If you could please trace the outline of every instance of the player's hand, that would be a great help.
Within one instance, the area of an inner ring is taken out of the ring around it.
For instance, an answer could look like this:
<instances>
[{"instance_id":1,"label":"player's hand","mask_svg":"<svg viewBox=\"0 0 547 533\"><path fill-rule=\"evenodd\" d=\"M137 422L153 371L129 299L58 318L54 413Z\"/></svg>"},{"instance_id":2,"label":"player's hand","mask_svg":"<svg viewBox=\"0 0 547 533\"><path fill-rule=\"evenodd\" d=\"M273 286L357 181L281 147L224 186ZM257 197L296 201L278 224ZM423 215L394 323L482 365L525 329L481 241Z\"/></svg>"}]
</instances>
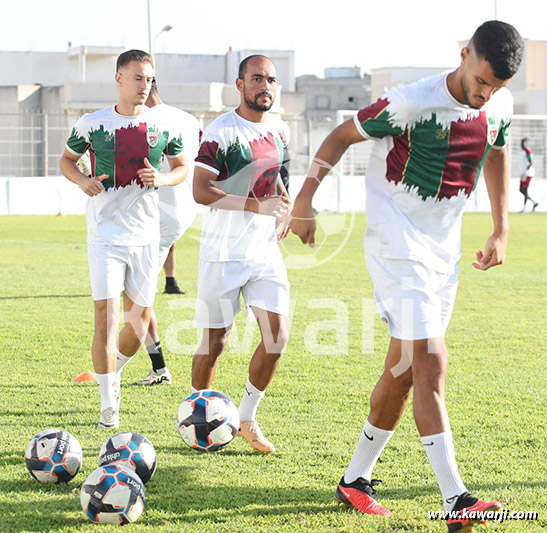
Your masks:
<instances>
[{"instance_id":1,"label":"player's hand","mask_svg":"<svg viewBox=\"0 0 547 533\"><path fill-rule=\"evenodd\" d=\"M283 199L284 197L288 203L288 209L286 213L281 217L277 219L276 223L276 227L280 230L277 236L278 242L285 238L289 234L290 230L290 226L289 226L291 218L292 207L292 203L287 195L283 195Z\"/></svg>"},{"instance_id":2,"label":"player's hand","mask_svg":"<svg viewBox=\"0 0 547 533\"><path fill-rule=\"evenodd\" d=\"M137 170L137 174L144 186L151 187L161 187L163 184L163 178L160 172L158 172L156 168L152 166L148 159L145 156L144 161L145 167L141 169Z\"/></svg>"},{"instance_id":3,"label":"player's hand","mask_svg":"<svg viewBox=\"0 0 547 533\"><path fill-rule=\"evenodd\" d=\"M508 231L498 234L494 234L490 236L486 242L484 252L480 250L476 252L476 256L477 262L472 264L476 269L485 271L494 266L503 264L506 258L506 253L508 237Z\"/></svg>"},{"instance_id":4,"label":"player's hand","mask_svg":"<svg viewBox=\"0 0 547 533\"><path fill-rule=\"evenodd\" d=\"M256 198L256 208L255 212L258 214L276 217L278 221L282 219L290 212L291 203L288 197L283 195L284 196L273 196Z\"/></svg>"},{"instance_id":5,"label":"player's hand","mask_svg":"<svg viewBox=\"0 0 547 533\"><path fill-rule=\"evenodd\" d=\"M301 200L297 197L292 212L289 226L291 231L299 237L304 244L308 243L311 248L313 248L315 244L316 221L311 202Z\"/></svg>"},{"instance_id":6,"label":"player's hand","mask_svg":"<svg viewBox=\"0 0 547 533\"><path fill-rule=\"evenodd\" d=\"M93 197L99 194L105 190L102 181L110 176L103 174L96 177L86 177L79 185L80 187L88 196Z\"/></svg>"}]
</instances>

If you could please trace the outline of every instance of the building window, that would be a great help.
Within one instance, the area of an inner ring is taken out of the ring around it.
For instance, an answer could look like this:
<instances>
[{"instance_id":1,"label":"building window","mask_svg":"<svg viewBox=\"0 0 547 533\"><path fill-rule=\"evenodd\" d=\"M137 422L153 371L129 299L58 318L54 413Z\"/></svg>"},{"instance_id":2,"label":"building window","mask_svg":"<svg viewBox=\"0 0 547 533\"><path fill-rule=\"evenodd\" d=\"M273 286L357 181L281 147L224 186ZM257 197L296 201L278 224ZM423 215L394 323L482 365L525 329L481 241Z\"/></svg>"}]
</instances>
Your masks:
<instances>
[{"instance_id":1,"label":"building window","mask_svg":"<svg viewBox=\"0 0 547 533\"><path fill-rule=\"evenodd\" d=\"M348 98L348 102L351 103L352 103L356 100L355 99L353 96L349 96Z\"/></svg>"}]
</instances>

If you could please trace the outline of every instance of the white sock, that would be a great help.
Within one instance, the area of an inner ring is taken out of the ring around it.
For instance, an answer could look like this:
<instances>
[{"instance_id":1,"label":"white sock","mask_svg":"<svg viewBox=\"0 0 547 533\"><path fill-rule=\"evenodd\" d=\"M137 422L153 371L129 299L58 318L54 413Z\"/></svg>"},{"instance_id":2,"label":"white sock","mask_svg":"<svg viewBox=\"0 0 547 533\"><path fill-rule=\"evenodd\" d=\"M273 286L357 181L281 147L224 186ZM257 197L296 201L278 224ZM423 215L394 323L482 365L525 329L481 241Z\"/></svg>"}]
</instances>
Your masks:
<instances>
[{"instance_id":1,"label":"white sock","mask_svg":"<svg viewBox=\"0 0 547 533\"><path fill-rule=\"evenodd\" d=\"M128 357L124 355L118 350L116 350L116 372L120 374L126 364L132 359L132 356Z\"/></svg>"},{"instance_id":2,"label":"white sock","mask_svg":"<svg viewBox=\"0 0 547 533\"><path fill-rule=\"evenodd\" d=\"M265 391L261 391L254 386L248 378L246 387L245 388L239 408L240 421L254 421L255 419L258 405L265 394Z\"/></svg>"},{"instance_id":3,"label":"white sock","mask_svg":"<svg viewBox=\"0 0 547 533\"><path fill-rule=\"evenodd\" d=\"M166 372L166 367L161 367L163 368L160 368L156 370L155 369L156 374L161 375Z\"/></svg>"},{"instance_id":4,"label":"white sock","mask_svg":"<svg viewBox=\"0 0 547 533\"><path fill-rule=\"evenodd\" d=\"M395 431L384 430L376 427L369 423L367 419L350 463L344 477L345 483L350 483L361 477L369 481L371 480L372 471L377 461L392 435Z\"/></svg>"},{"instance_id":5,"label":"white sock","mask_svg":"<svg viewBox=\"0 0 547 533\"><path fill-rule=\"evenodd\" d=\"M447 431L442 433L428 436L421 437L421 440L438 483L442 494L444 506L446 511L452 510L458 496L467 490L459 474L456 462L453 440L451 431Z\"/></svg>"},{"instance_id":6,"label":"white sock","mask_svg":"<svg viewBox=\"0 0 547 533\"><path fill-rule=\"evenodd\" d=\"M116 372L101 374L96 373L96 378L98 384L101 402L101 411L110 407L117 407L114 389L114 384L116 377Z\"/></svg>"}]
</instances>

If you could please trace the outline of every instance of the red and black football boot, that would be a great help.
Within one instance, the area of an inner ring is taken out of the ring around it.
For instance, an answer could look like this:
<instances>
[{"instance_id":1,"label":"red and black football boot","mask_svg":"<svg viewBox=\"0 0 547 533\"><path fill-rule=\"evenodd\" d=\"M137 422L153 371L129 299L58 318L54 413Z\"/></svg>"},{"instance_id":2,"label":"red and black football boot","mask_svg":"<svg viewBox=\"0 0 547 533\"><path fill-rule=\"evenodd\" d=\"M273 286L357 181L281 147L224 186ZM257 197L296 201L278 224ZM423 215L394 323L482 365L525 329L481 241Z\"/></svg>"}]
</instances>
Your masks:
<instances>
[{"instance_id":1,"label":"red and black football boot","mask_svg":"<svg viewBox=\"0 0 547 533\"><path fill-rule=\"evenodd\" d=\"M457 512L456 518L448 518L447 523L449 533L473 533L476 525L486 525L485 513L499 511L502 507L501 503L496 501L490 502L484 502L475 497L471 496L469 492L465 492L458 497L451 513Z\"/></svg>"},{"instance_id":2,"label":"red and black football boot","mask_svg":"<svg viewBox=\"0 0 547 533\"><path fill-rule=\"evenodd\" d=\"M348 507L351 507L362 513L379 515L387 517L391 516L391 512L387 508L383 507L381 503L377 501L375 486L383 481L375 479L368 481L361 477L350 483L346 483L343 476L336 490L336 498L339 503Z\"/></svg>"}]
</instances>

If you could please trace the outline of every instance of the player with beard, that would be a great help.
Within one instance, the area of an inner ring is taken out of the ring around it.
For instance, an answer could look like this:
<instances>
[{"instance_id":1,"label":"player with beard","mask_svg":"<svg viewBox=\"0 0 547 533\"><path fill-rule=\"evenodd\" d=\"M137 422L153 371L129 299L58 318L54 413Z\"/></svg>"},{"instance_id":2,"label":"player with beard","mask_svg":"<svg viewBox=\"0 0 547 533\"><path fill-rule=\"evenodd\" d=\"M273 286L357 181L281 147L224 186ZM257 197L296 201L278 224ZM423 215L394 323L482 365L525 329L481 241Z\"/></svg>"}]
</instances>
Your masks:
<instances>
[{"instance_id":1,"label":"player with beard","mask_svg":"<svg viewBox=\"0 0 547 533\"><path fill-rule=\"evenodd\" d=\"M312 198L322 179L352 144L366 140L375 141L366 177L366 215L365 258L374 286L374 293L382 319L387 322L391 338L383 373L372 392L369 414L352 459L337 488L337 500L364 513L390 516L390 511L377 502L372 470L401 418L412 389L414 418L425 450L440 487L446 510L456 513L447 521L449 532L468 531L483 520L470 518L465 511L486 511L500 509L500 503L482 501L470 495L458 472L444 393L448 354L444 338L456 295L460 254L460 230L463 210L483 168L491 205L493 231L473 266L482 271L504 263L509 232L508 213L509 166L506 146L512 113L512 96L505 87L518 70L523 55L523 41L514 26L498 21L489 21L478 28L467 46L462 49L460 66L453 72L430 77L405 87L391 89L380 99L334 130L319 148L305 183L295 202L291 228L304 242L314 246L315 223L312 207Z\"/></svg>"},{"instance_id":2,"label":"player with beard","mask_svg":"<svg viewBox=\"0 0 547 533\"><path fill-rule=\"evenodd\" d=\"M280 176L289 140L289 129L284 122L267 114L276 98L277 75L273 62L265 56L253 55L241 61L236 86L240 93L240 104L238 108L217 118L205 131L195 165L194 196L197 202L208 207L203 216L196 311L196 327L203 328L203 340L192 361L192 391L211 388L218 358L225 348L235 316L240 311L240 294L245 299L248 319L256 318L262 339L250 360L249 375L239 408L241 422L240 433L256 450L266 453L275 452L275 447L263 434L255 416L258 405L275 373L282 353L288 341L289 282L277 241L285 236L288 230L283 222L292 207ZM278 223L283 223L280 235L275 234Z\"/></svg>"}]
</instances>

